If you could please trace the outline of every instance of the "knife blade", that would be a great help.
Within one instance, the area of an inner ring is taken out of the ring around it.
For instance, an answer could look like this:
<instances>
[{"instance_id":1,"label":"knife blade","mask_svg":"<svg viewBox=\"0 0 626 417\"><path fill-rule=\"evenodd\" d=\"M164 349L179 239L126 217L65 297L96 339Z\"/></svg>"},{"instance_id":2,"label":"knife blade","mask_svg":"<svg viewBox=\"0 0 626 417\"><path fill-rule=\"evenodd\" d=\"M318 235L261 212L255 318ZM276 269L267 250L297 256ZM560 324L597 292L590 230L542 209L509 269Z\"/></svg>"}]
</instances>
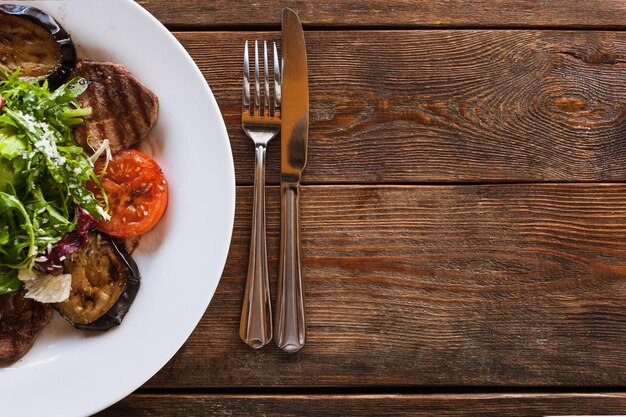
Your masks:
<instances>
[{"instance_id":1,"label":"knife blade","mask_svg":"<svg viewBox=\"0 0 626 417\"><path fill-rule=\"evenodd\" d=\"M300 242L300 224L299 207L301 175L307 161L309 109L308 73L305 41L301 23L296 13L288 8L284 8L282 16L282 40L283 60L281 122L281 238L278 292L275 325L275 341L280 348L291 353L298 351L304 346L306 329L301 269Z\"/></svg>"},{"instance_id":2,"label":"knife blade","mask_svg":"<svg viewBox=\"0 0 626 417\"><path fill-rule=\"evenodd\" d=\"M281 156L281 176L287 181L299 181L307 159L308 130L309 122L309 101L307 61L304 36L301 23L296 13L286 7L283 11L283 19L282 23L283 39L282 43L284 64L282 83Z\"/></svg>"}]
</instances>

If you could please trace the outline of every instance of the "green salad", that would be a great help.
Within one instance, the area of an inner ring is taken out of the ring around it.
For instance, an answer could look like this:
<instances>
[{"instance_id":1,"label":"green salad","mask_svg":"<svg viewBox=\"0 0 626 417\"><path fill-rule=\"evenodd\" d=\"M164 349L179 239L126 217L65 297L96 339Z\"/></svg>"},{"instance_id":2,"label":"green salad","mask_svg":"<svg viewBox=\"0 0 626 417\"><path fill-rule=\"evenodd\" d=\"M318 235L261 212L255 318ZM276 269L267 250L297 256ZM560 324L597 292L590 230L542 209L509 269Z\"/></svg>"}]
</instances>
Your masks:
<instances>
[{"instance_id":1,"label":"green salad","mask_svg":"<svg viewBox=\"0 0 626 417\"><path fill-rule=\"evenodd\" d=\"M45 81L27 81L19 79L19 70L11 74L0 69L0 295L19 289L22 283L17 277L19 269L30 268L57 242L76 227L76 212L77 205L96 219L107 218L107 213L87 186L88 180L98 184L92 161L73 140L72 129L83 122L82 117L91 114L91 108L81 108L75 99L87 89L87 82L77 77L52 92Z\"/></svg>"}]
</instances>

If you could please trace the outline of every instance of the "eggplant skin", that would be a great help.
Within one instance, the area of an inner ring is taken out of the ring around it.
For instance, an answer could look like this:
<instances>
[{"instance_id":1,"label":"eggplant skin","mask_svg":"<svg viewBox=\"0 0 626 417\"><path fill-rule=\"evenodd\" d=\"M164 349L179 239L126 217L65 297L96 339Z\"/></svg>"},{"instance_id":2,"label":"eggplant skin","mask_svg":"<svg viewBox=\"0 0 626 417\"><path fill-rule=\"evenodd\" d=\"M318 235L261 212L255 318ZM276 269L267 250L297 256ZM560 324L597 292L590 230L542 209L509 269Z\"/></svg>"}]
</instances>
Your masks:
<instances>
[{"instance_id":1,"label":"eggplant skin","mask_svg":"<svg viewBox=\"0 0 626 417\"><path fill-rule=\"evenodd\" d=\"M55 89L61 85L66 79L75 66L76 60L76 51L70 36L55 19L41 10L34 7L14 4L0 4L0 22L2 22L2 15L12 16L24 19L41 27L47 31L50 36L58 46L59 60L57 64L49 74L41 74L46 77L50 88ZM19 45L14 45L12 52L19 55L20 51L26 50ZM24 32L28 33L33 28L24 28ZM0 64L2 64L3 57L0 57Z\"/></svg>"},{"instance_id":2,"label":"eggplant skin","mask_svg":"<svg viewBox=\"0 0 626 417\"><path fill-rule=\"evenodd\" d=\"M128 311L135 298L140 286L140 276L137 265L125 249L111 238L99 233L92 233L89 237L89 241L87 245L77 252L70 254L64 262L64 273L72 273L72 287L69 299L54 305L60 314L77 329L86 330L104 331L120 324Z\"/></svg>"}]
</instances>

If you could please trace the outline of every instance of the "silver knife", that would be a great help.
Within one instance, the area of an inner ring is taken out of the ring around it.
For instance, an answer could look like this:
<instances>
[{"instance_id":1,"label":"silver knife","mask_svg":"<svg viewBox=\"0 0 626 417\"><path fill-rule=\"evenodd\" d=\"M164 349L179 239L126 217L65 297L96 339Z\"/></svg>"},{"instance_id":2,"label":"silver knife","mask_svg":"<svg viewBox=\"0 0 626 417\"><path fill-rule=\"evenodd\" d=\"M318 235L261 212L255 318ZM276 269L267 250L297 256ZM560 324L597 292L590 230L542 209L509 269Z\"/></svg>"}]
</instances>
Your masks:
<instances>
[{"instance_id":1,"label":"silver knife","mask_svg":"<svg viewBox=\"0 0 626 417\"><path fill-rule=\"evenodd\" d=\"M283 54L281 144L281 239L278 293L275 326L275 341L280 348L290 353L300 350L305 345L305 322L304 299L301 271L299 202L301 175L307 160L307 150L309 115L309 100L307 62L304 37L301 23L296 13L292 9L284 8L282 16L282 46Z\"/></svg>"}]
</instances>

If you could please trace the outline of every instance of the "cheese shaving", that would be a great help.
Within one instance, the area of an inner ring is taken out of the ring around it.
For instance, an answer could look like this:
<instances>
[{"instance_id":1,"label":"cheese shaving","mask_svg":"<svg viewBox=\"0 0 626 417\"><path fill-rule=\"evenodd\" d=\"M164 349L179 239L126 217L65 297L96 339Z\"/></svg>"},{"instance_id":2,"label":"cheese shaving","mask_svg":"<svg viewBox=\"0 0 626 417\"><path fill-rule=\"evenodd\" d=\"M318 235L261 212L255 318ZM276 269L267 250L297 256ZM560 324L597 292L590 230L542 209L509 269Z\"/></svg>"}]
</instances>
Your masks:
<instances>
[{"instance_id":1,"label":"cheese shaving","mask_svg":"<svg viewBox=\"0 0 626 417\"><path fill-rule=\"evenodd\" d=\"M110 150L109 141L108 139L104 139L98 148L94 153L94 154L89 157L89 160L92 166L95 164L95 163L104 152L108 149Z\"/></svg>"},{"instance_id":2,"label":"cheese shaving","mask_svg":"<svg viewBox=\"0 0 626 417\"><path fill-rule=\"evenodd\" d=\"M21 269L18 274L18 278L23 282L26 290L25 298L29 298L42 303L55 303L62 302L68 299L70 294L72 278L71 274L51 275L53 274L39 274L33 271L26 269Z\"/></svg>"}]
</instances>

